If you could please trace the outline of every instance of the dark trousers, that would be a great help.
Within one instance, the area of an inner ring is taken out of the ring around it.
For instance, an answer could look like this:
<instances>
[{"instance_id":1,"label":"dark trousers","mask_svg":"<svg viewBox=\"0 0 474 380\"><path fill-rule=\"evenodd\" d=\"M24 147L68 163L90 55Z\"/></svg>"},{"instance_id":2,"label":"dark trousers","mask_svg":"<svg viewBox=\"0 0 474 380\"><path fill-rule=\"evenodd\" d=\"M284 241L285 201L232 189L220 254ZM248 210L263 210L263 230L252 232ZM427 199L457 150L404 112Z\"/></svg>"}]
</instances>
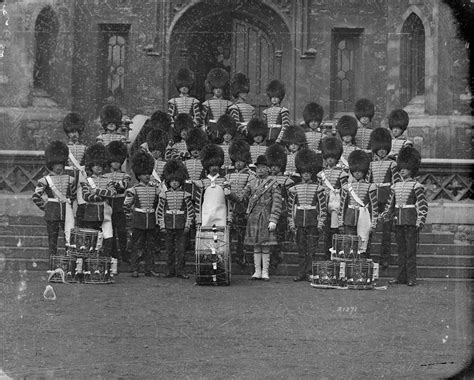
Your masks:
<instances>
[{"instance_id":1,"label":"dark trousers","mask_svg":"<svg viewBox=\"0 0 474 380\"><path fill-rule=\"evenodd\" d=\"M325 225L324 230L324 234L323 238L324 242L324 250L325 258L326 260L330 260L331 256L330 249L333 245L332 241L333 237L333 235L338 233L338 229L336 228L331 228L331 213L328 213L327 216Z\"/></svg>"},{"instance_id":2,"label":"dark trousers","mask_svg":"<svg viewBox=\"0 0 474 380\"><path fill-rule=\"evenodd\" d=\"M344 226L344 233L348 235L353 235L357 236L357 226ZM372 233L370 233L369 236L367 246L365 253L365 258L370 258L371 245L372 239Z\"/></svg>"},{"instance_id":3,"label":"dark trousers","mask_svg":"<svg viewBox=\"0 0 474 380\"><path fill-rule=\"evenodd\" d=\"M415 225L404 225L402 226L396 226L397 254L398 252L398 273L397 278L400 283L404 283L408 281L416 281L416 259L417 243L418 233Z\"/></svg>"},{"instance_id":4,"label":"dark trousers","mask_svg":"<svg viewBox=\"0 0 474 380\"><path fill-rule=\"evenodd\" d=\"M298 249L298 255L300 260L298 270L298 276L304 276L312 272L312 262L314 258L318 245L319 235L318 231L317 226L309 226L305 227L297 227L296 238Z\"/></svg>"},{"instance_id":5,"label":"dark trousers","mask_svg":"<svg viewBox=\"0 0 474 380\"><path fill-rule=\"evenodd\" d=\"M81 225L78 227L92 229L96 230L101 231L102 225L102 221L81 221ZM105 256L111 256L113 242L113 238L103 239L103 245L102 254Z\"/></svg>"},{"instance_id":6,"label":"dark trousers","mask_svg":"<svg viewBox=\"0 0 474 380\"><path fill-rule=\"evenodd\" d=\"M127 250L127 239L126 218L126 214L122 211L112 213L113 238L112 250L111 255L116 258L120 257L124 260L128 260L129 256Z\"/></svg>"},{"instance_id":7,"label":"dark trousers","mask_svg":"<svg viewBox=\"0 0 474 380\"><path fill-rule=\"evenodd\" d=\"M57 245L59 234L60 227L64 232L64 221L46 221L46 223L48 238L49 252L50 256L58 255L57 254Z\"/></svg>"},{"instance_id":8,"label":"dark trousers","mask_svg":"<svg viewBox=\"0 0 474 380\"><path fill-rule=\"evenodd\" d=\"M184 274L185 264L185 236L184 229L166 229L165 240L165 245L167 253L167 258L168 274Z\"/></svg>"},{"instance_id":9,"label":"dark trousers","mask_svg":"<svg viewBox=\"0 0 474 380\"><path fill-rule=\"evenodd\" d=\"M380 263L382 264L386 263L388 265L390 261L391 251L391 239L392 225L392 221L381 222L382 232L381 246L380 257ZM378 202L379 215L385 210L386 203L382 202Z\"/></svg>"},{"instance_id":10,"label":"dark trousers","mask_svg":"<svg viewBox=\"0 0 474 380\"><path fill-rule=\"evenodd\" d=\"M132 232L132 246L131 263L132 271L138 271L141 259L145 260L145 273L153 270L154 262L154 251L156 235L158 234L158 230L156 228L150 229L142 229L134 228Z\"/></svg>"}]
</instances>

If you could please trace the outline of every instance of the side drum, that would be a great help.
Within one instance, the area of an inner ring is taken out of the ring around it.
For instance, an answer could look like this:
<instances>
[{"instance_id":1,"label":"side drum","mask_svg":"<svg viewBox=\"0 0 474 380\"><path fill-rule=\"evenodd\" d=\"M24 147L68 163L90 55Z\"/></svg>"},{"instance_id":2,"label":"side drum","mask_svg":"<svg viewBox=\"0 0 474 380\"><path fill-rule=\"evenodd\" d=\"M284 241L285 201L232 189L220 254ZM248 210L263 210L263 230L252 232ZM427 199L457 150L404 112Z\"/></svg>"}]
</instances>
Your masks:
<instances>
[{"instance_id":1,"label":"side drum","mask_svg":"<svg viewBox=\"0 0 474 380\"><path fill-rule=\"evenodd\" d=\"M71 230L70 243L69 247L73 255L81 257L87 257L96 253L102 248L102 232L93 229L81 228L76 227Z\"/></svg>"}]
</instances>

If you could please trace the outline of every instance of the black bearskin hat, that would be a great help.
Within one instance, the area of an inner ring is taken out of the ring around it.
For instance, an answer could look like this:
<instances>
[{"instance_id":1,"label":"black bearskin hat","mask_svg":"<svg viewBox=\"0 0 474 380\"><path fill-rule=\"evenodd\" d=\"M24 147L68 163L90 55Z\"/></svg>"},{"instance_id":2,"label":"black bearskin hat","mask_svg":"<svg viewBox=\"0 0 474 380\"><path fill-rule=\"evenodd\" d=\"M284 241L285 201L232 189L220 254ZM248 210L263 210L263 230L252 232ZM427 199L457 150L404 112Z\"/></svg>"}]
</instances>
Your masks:
<instances>
[{"instance_id":1,"label":"black bearskin hat","mask_svg":"<svg viewBox=\"0 0 474 380\"><path fill-rule=\"evenodd\" d=\"M355 137L357 133L357 120L353 117L348 115L344 115L339 119L337 123L337 127L336 127L341 137L349 135L353 137Z\"/></svg>"},{"instance_id":2,"label":"black bearskin hat","mask_svg":"<svg viewBox=\"0 0 474 380\"><path fill-rule=\"evenodd\" d=\"M174 131L179 135L182 130L187 130L189 131L193 126L193 120L191 116L189 114L185 113L179 113L176 117L174 123Z\"/></svg>"},{"instance_id":3,"label":"black bearskin hat","mask_svg":"<svg viewBox=\"0 0 474 380\"><path fill-rule=\"evenodd\" d=\"M121 124L122 120L122 114L121 110L117 106L111 105L106 105L101 109L100 114L100 121L103 128L104 128L109 124L114 124L118 127Z\"/></svg>"},{"instance_id":4,"label":"black bearskin hat","mask_svg":"<svg viewBox=\"0 0 474 380\"><path fill-rule=\"evenodd\" d=\"M375 108L373 103L369 100L365 98L362 98L357 101L355 105L355 110L354 112L357 119L359 120L363 117L368 117L371 121L373 117L375 112Z\"/></svg>"},{"instance_id":5,"label":"black bearskin hat","mask_svg":"<svg viewBox=\"0 0 474 380\"><path fill-rule=\"evenodd\" d=\"M146 142L148 146L148 149L150 152L157 151L164 153L169 142L169 134L164 131L160 129L152 129L148 134L146 138Z\"/></svg>"},{"instance_id":6,"label":"black bearskin hat","mask_svg":"<svg viewBox=\"0 0 474 380\"><path fill-rule=\"evenodd\" d=\"M110 162L119 162L120 164L124 164L123 163L127 157L127 146L123 142L116 140L115 141L111 141L107 146L110 158Z\"/></svg>"},{"instance_id":7,"label":"black bearskin hat","mask_svg":"<svg viewBox=\"0 0 474 380\"><path fill-rule=\"evenodd\" d=\"M68 163L69 150L67 146L64 142L60 141L53 141L49 143L45 150L45 159L46 165L49 170L52 170L54 164L63 164L64 166Z\"/></svg>"},{"instance_id":8,"label":"black bearskin hat","mask_svg":"<svg viewBox=\"0 0 474 380\"><path fill-rule=\"evenodd\" d=\"M359 171L365 174L364 176L368 173L370 165L370 158L369 154L362 150L355 150L350 153L348 159L349 169L351 173Z\"/></svg>"},{"instance_id":9,"label":"black bearskin hat","mask_svg":"<svg viewBox=\"0 0 474 380\"><path fill-rule=\"evenodd\" d=\"M148 153L143 151L139 151L132 157L131 162L131 168L135 175L137 179L141 175L151 175L155 166L155 162L152 156Z\"/></svg>"},{"instance_id":10,"label":"black bearskin hat","mask_svg":"<svg viewBox=\"0 0 474 380\"><path fill-rule=\"evenodd\" d=\"M259 155L257 158L256 162L253 164L256 166L260 165L264 165L269 166L269 164L266 156L264 155Z\"/></svg>"},{"instance_id":11,"label":"black bearskin hat","mask_svg":"<svg viewBox=\"0 0 474 380\"><path fill-rule=\"evenodd\" d=\"M370 149L375 153L380 150L384 149L388 153L390 152L392 144L392 138L389 130L385 128L379 127L373 130L370 136L370 140L369 145Z\"/></svg>"},{"instance_id":12,"label":"black bearskin hat","mask_svg":"<svg viewBox=\"0 0 474 380\"><path fill-rule=\"evenodd\" d=\"M402 109L396 109L392 111L391 112L388 117L388 124L391 131L394 128L400 128L403 132L407 129L409 121L409 116L407 112Z\"/></svg>"},{"instance_id":13,"label":"black bearskin hat","mask_svg":"<svg viewBox=\"0 0 474 380\"><path fill-rule=\"evenodd\" d=\"M269 98L276 97L281 101L284 99L285 95L285 87L283 83L281 81L277 80L272 80L268 85L266 89L266 92Z\"/></svg>"},{"instance_id":14,"label":"black bearskin hat","mask_svg":"<svg viewBox=\"0 0 474 380\"><path fill-rule=\"evenodd\" d=\"M176 75L175 80L175 86L178 91L179 91L179 89L183 87L188 87L186 88L191 89L193 84L194 84L194 73L190 70L186 68L181 68Z\"/></svg>"},{"instance_id":15,"label":"black bearskin hat","mask_svg":"<svg viewBox=\"0 0 474 380\"><path fill-rule=\"evenodd\" d=\"M287 154L284 147L280 144L276 143L268 147L265 153L270 167L273 166L278 166L282 172L285 172L287 163Z\"/></svg>"},{"instance_id":16,"label":"black bearskin hat","mask_svg":"<svg viewBox=\"0 0 474 380\"><path fill-rule=\"evenodd\" d=\"M170 159L165 165L163 169L163 177L167 185L174 180L182 184L188 179L188 173L186 168L183 162L179 160L175 159Z\"/></svg>"},{"instance_id":17,"label":"black bearskin hat","mask_svg":"<svg viewBox=\"0 0 474 380\"><path fill-rule=\"evenodd\" d=\"M88 147L85 152L84 159L85 165L89 170L94 166L100 166L104 168L108 165L110 161L110 157L108 149L103 144L97 143Z\"/></svg>"},{"instance_id":18,"label":"black bearskin hat","mask_svg":"<svg viewBox=\"0 0 474 380\"><path fill-rule=\"evenodd\" d=\"M192 128L189 132L186 140L186 144L188 151L196 150L201 151L203 147L207 144L208 144L208 137L206 133L200 129L198 128Z\"/></svg>"},{"instance_id":19,"label":"black bearskin hat","mask_svg":"<svg viewBox=\"0 0 474 380\"><path fill-rule=\"evenodd\" d=\"M260 118L254 117L248 122L247 127L248 135L252 138L256 137L257 136L261 136L266 137L268 133L268 127L264 120Z\"/></svg>"},{"instance_id":20,"label":"black bearskin hat","mask_svg":"<svg viewBox=\"0 0 474 380\"><path fill-rule=\"evenodd\" d=\"M324 115L324 111L322 107L318 103L312 102L306 105L303 111L303 118L306 125L308 125L312 121L316 121L319 123L321 123Z\"/></svg>"},{"instance_id":21,"label":"black bearskin hat","mask_svg":"<svg viewBox=\"0 0 474 380\"><path fill-rule=\"evenodd\" d=\"M223 149L219 146L215 144L210 143L203 147L201 154L201 163L204 169L208 171L211 166L216 166L221 167L224 163L224 153Z\"/></svg>"},{"instance_id":22,"label":"black bearskin hat","mask_svg":"<svg viewBox=\"0 0 474 380\"><path fill-rule=\"evenodd\" d=\"M65 133L68 134L74 132L78 132L80 136L83 132L85 128L85 121L78 113L72 112L68 114L67 114L63 120L63 128Z\"/></svg>"},{"instance_id":23,"label":"black bearskin hat","mask_svg":"<svg viewBox=\"0 0 474 380\"><path fill-rule=\"evenodd\" d=\"M166 112L162 111L155 111L151 116L149 120L150 122L150 126L154 128L161 129L169 133L171 126L171 119L169 115Z\"/></svg>"},{"instance_id":24,"label":"black bearskin hat","mask_svg":"<svg viewBox=\"0 0 474 380\"><path fill-rule=\"evenodd\" d=\"M324 159L331 158L333 158L339 161L343 151L342 141L339 138L335 137L327 137L321 140L321 148L322 154Z\"/></svg>"},{"instance_id":25,"label":"black bearskin hat","mask_svg":"<svg viewBox=\"0 0 474 380\"><path fill-rule=\"evenodd\" d=\"M322 155L317 153L310 149L306 148L297 152L295 159L295 166L298 173L301 174L307 172L311 173L312 178L316 180L316 175L322 170L323 162Z\"/></svg>"},{"instance_id":26,"label":"black bearskin hat","mask_svg":"<svg viewBox=\"0 0 474 380\"><path fill-rule=\"evenodd\" d=\"M205 83L206 87L210 93L215 88L224 88L227 84L229 81L229 75L227 71L221 68L214 68L209 71Z\"/></svg>"},{"instance_id":27,"label":"black bearskin hat","mask_svg":"<svg viewBox=\"0 0 474 380\"><path fill-rule=\"evenodd\" d=\"M410 146L405 146L400 150L397 161L397 165L398 169L408 169L411 171L411 175L414 176L417 174L421 163L421 155L418 150Z\"/></svg>"},{"instance_id":28,"label":"black bearskin hat","mask_svg":"<svg viewBox=\"0 0 474 380\"><path fill-rule=\"evenodd\" d=\"M239 139L231 142L228 150L230 158L233 163L240 161L244 162L249 165L251 162L250 146L245 140Z\"/></svg>"},{"instance_id":29,"label":"black bearskin hat","mask_svg":"<svg viewBox=\"0 0 474 380\"><path fill-rule=\"evenodd\" d=\"M219 136L223 136L223 135L228 133L232 136L234 137L236 135L237 131L237 124L236 122L230 115L224 114L217 120L217 124L216 126Z\"/></svg>"},{"instance_id":30,"label":"black bearskin hat","mask_svg":"<svg viewBox=\"0 0 474 380\"><path fill-rule=\"evenodd\" d=\"M307 143L305 132L303 128L299 126L289 126L285 131L283 135L283 139L282 139L285 145L287 145L296 144L300 146Z\"/></svg>"},{"instance_id":31,"label":"black bearskin hat","mask_svg":"<svg viewBox=\"0 0 474 380\"><path fill-rule=\"evenodd\" d=\"M231 93L234 98L237 98L239 93L248 93L250 88L250 83L248 78L245 74L241 73L237 73L232 77L230 85L231 89Z\"/></svg>"}]
</instances>

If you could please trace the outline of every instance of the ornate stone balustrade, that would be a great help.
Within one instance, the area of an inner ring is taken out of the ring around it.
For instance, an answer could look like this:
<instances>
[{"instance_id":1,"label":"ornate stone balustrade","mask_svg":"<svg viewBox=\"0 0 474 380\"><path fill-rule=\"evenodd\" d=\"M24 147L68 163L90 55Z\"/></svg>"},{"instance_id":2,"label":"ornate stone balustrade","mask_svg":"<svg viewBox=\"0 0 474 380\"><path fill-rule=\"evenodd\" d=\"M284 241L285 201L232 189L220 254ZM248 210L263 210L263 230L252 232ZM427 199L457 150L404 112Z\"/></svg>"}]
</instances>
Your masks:
<instances>
[{"instance_id":1,"label":"ornate stone balustrade","mask_svg":"<svg viewBox=\"0 0 474 380\"><path fill-rule=\"evenodd\" d=\"M430 202L442 202L446 201L455 202L468 202L473 200L474 194L472 175L474 167L474 160L452 159L423 159L419 175L419 180L426 186L427 197ZM43 176L48 172L44 163L44 155L43 151L18 151L14 150L8 151L0 151L0 193L9 194L27 193L33 191L37 180Z\"/></svg>"}]
</instances>

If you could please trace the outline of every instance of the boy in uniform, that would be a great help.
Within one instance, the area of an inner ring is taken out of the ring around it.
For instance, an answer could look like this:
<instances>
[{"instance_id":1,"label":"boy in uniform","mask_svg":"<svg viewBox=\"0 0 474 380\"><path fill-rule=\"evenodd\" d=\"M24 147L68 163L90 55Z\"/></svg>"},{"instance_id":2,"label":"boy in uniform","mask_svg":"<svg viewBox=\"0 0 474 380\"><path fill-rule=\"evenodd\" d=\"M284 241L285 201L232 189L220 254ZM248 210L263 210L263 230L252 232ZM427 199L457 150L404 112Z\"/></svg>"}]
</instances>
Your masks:
<instances>
[{"instance_id":1,"label":"boy in uniform","mask_svg":"<svg viewBox=\"0 0 474 380\"><path fill-rule=\"evenodd\" d=\"M166 186L166 190L161 192L157 210L157 222L161 230L166 230L165 239L165 243L167 254L167 260L168 272L165 277L169 278L174 276L184 279L189 279L189 275L185 274L185 246L186 236L189 231L194 215L193 205L191 199L191 194L184 191L183 186L187 176L186 168L182 162L178 160L171 160L166 163L163 172L163 176Z\"/></svg>"},{"instance_id":2,"label":"boy in uniform","mask_svg":"<svg viewBox=\"0 0 474 380\"><path fill-rule=\"evenodd\" d=\"M186 159L188 152L186 142L189 133L193 128L193 121L190 115L185 113L181 113L176 116L173 128L173 132L172 143L171 148L176 151L175 153L182 159Z\"/></svg>"},{"instance_id":3,"label":"boy in uniform","mask_svg":"<svg viewBox=\"0 0 474 380\"><path fill-rule=\"evenodd\" d=\"M321 129L321 124L324 114L324 110L318 103L312 102L306 105L303 111L303 115L305 130L306 139L308 143L308 148L316 152L316 153L320 152L320 144L323 137L323 132Z\"/></svg>"},{"instance_id":4,"label":"boy in uniform","mask_svg":"<svg viewBox=\"0 0 474 380\"><path fill-rule=\"evenodd\" d=\"M218 140L223 141L218 145L224 150L224 164L222 168L226 174L233 169L231 159L229 153L229 148L233 139L237 136L237 124L231 116L227 115L223 115L218 119L217 124L217 128Z\"/></svg>"},{"instance_id":5,"label":"boy in uniform","mask_svg":"<svg viewBox=\"0 0 474 380\"><path fill-rule=\"evenodd\" d=\"M355 144L355 137L357 133L357 120L351 116L345 115L338 120L336 127L343 144L343 152L339 162L344 169L349 170L348 159L349 155L355 150L359 149Z\"/></svg>"},{"instance_id":6,"label":"boy in uniform","mask_svg":"<svg viewBox=\"0 0 474 380\"><path fill-rule=\"evenodd\" d=\"M421 154L414 148L409 146L402 148L399 154L397 162L397 166L402 180L392 185L389 200L384 215L384 219L393 218L395 223L398 257L398 274L396 278L388 282L391 284L406 284L409 286L416 286L416 259L418 235L425 223L428 211L428 206L423 185L416 180L415 177L421 163Z\"/></svg>"},{"instance_id":7,"label":"boy in uniform","mask_svg":"<svg viewBox=\"0 0 474 380\"><path fill-rule=\"evenodd\" d=\"M190 92L194 83L194 73L186 68L180 68L175 78L175 86L179 93L178 97L173 98L168 101L168 113L173 123L176 121L177 114L184 113L189 114L192 118L194 127L201 127L201 119L200 104L199 100L189 95Z\"/></svg>"},{"instance_id":8,"label":"boy in uniform","mask_svg":"<svg viewBox=\"0 0 474 380\"><path fill-rule=\"evenodd\" d=\"M127 157L127 146L120 141L112 141L107 147L110 158L110 171L104 175L115 184L116 194L111 200L112 214L113 242L112 249L112 256L116 258L120 258L125 262L129 262L129 256L127 250L127 225L126 216L123 207L125 191L129 186L131 179L131 177L121 169L124 162ZM117 239L118 241L118 248L117 245Z\"/></svg>"},{"instance_id":9,"label":"boy in uniform","mask_svg":"<svg viewBox=\"0 0 474 380\"><path fill-rule=\"evenodd\" d=\"M132 253L131 257L132 277L138 277L139 262L142 255L145 262L145 276L159 276L153 271L154 259L154 253L156 237L158 233L156 226L156 209L159 198L160 188L154 185L150 181L151 176L155 163L153 157L148 153L142 151L135 154L132 159L132 169L139 183L125 191L124 209L127 215L131 216L132 238Z\"/></svg>"},{"instance_id":10,"label":"boy in uniform","mask_svg":"<svg viewBox=\"0 0 474 380\"><path fill-rule=\"evenodd\" d=\"M325 188L317 183L317 174L322 170L322 156L307 148L301 150L297 153L295 161L297 170L301 177L302 181L294 186L289 190L288 213L288 223L289 227L296 236L300 261L297 275L294 279L295 282L308 280L308 277L312 270L312 262L315 256L318 246L319 236L323 233L327 211Z\"/></svg>"},{"instance_id":11,"label":"boy in uniform","mask_svg":"<svg viewBox=\"0 0 474 380\"><path fill-rule=\"evenodd\" d=\"M358 248L362 258L370 258L370 236L371 232L375 231L378 217L377 196L377 190L375 185L368 182L367 177L370 165L370 156L365 152L361 150L356 150L351 153L348 158L349 169L351 176L347 184L342 187L341 196L341 203L338 218L339 226L345 234L354 235L359 237L359 244Z\"/></svg>"},{"instance_id":12,"label":"boy in uniform","mask_svg":"<svg viewBox=\"0 0 474 380\"><path fill-rule=\"evenodd\" d=\"M268 128L268 134L266 139L269 146L275 142L280 143L286 130L290 124L289 112L287 108L281 106L280 104L283 100L285 96L285 87L283 83L278 80L272 80L268 85L266 91L271 104L271 106L263 111L263 116Z\"/></svg>"},{"instance_id":13,"label":"boy in uniform","mask_svg":"<svg viewBox=\"0 0 474 380\"><path fill-rule=\"evenodd\" d=\"M299 175L296 170L295 159L297 154L300 149L306 148L307 145L306 136L303 128L299 126L291 126L287 128L283 137L283 142L288 150L287 157L287 161L286 170L284 174L291 177L295 180Z\"/></svg>"},{"instance_id":14,"label":"boy in uniform","mask_svg":"<svg viewBox=\"0 0 474 380\"><path fill-rule=\"evenodd\" d=\"M258 156L265 154L267 147L266 140L265 140L268 133L268 128L266 124L263 119L257 118L252 118L249 122L247 126L248 130L248 135L252 142L250 145L250 150L252 162L255 162Z\"/></svg>"},{"instance_id":15,"label":"boy in uniform","mask_svg":"<svg viewBox=\"0 0 474 380\"><path fill-rule=\"evenodd\" d=\"M355 137L355 145L360 149L367 150L369 149L370 135L372 132L372 128L369 128L371 122L374 116L375 112L375 108L373 103L369 99L363 98L357 101L355 105L355 109L354 113L357 120L357 134Z\"/></svg>"},{"instance_id":16,"label":"boy in uniform","mask_svg":"<svg viewBox=\"0 0 474 380\"><path fill-rule=\"evenodd\" d=\"M412 142L406 138L405 133L407 129L409 122L409 117L406 111L402 109L395 109L389 114L388 119L388 124L393 136L392 142L392 146L391 150L389 154L392 158L396 159L401 149L406 146L413 146Z\"/></svg>"},{"instance_id":17,"label":"boy in uniform","mask_svg":"<svg viewBox=\"0 0 474 380\"><path fill-rule=\"evenodd\" d=\"M39 179L32 197L33 203L44 212L44 216L47 228L49 251L50 256L57 255L57 244L60 226L65 234L65 242L69 245L70 232L74 225L74 218L72 210L71 202L75 199L77 182L74 177L65 172L64 168L67 163L69 151L67 145L60 141L53 141L47 147L45 151L45 156L46 166L51 173ZM48 196L45 202L43 195Z\"/></svg>"},{"instance_id":18,"label":"boy in uniform","mask_svg":"<svg viewBox=\"0 0 474 380\"><path fill-rule=\"evenodd\" d=\"M111 105L106 105L101 109L100 116L100 122L104 132L96 137L96 142L102 144L106 146L112 141L118 140L124 143L128 143L127 137L122 133L123 124L122 121L122 114L121 110L117 106Z\"/></svg>"}]
</instances>

